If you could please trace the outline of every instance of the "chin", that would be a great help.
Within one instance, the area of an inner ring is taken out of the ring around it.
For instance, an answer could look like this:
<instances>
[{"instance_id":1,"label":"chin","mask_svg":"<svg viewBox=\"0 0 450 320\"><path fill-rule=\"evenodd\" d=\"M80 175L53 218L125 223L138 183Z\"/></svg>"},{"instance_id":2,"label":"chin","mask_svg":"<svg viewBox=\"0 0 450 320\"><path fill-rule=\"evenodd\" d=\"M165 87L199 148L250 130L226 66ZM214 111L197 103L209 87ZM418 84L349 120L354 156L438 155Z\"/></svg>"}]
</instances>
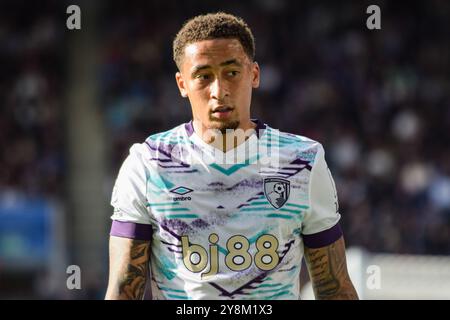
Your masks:
<instances>
[{"instance_id":1,"label":"chin","mask_svg":"<svg viewBox=\"0 0 450 320\"><path fill-rule=\"evenodd\" d=\"M226 130L235 130L239 127L240 123L240 121L236 120L221 121L219 120L213 120L212 119L210 128L213 129L219 130L222 134L226 134Z\"/></svg>"}]
</instances>

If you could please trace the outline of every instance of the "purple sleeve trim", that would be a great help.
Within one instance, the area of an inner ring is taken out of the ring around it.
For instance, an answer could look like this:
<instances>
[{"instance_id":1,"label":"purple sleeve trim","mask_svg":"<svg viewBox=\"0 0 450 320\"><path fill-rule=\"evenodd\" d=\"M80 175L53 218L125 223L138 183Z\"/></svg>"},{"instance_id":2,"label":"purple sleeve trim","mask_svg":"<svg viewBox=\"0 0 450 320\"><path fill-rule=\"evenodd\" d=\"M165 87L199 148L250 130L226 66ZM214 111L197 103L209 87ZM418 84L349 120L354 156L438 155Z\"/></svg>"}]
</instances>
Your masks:
<instances>
[{"instance_id":1,"label":"purple sleeve trim","mask_svg":"<svg viewBox=\"0 0 450 320\"><path fill-rule=\"evenodd\" d=\"M318 233L307 235L303 234L303 240L306 247L311 248L318 248L330 245L340 238L343 234L339 223L329 229L322 231Z\"/></svg>"},{"instance_id":2,"label":"purple sleeve trim","mask_svg":"<svg viewBox=\"0 0 450 320\"><path fill-rule=\"evenodd\" d=\"M152 236L152 225L134 223L132 222L125 222L113 220L111 228L110 235L113 236L128 238L139 240L151 240Z\"/></svg>"}]
</instances>

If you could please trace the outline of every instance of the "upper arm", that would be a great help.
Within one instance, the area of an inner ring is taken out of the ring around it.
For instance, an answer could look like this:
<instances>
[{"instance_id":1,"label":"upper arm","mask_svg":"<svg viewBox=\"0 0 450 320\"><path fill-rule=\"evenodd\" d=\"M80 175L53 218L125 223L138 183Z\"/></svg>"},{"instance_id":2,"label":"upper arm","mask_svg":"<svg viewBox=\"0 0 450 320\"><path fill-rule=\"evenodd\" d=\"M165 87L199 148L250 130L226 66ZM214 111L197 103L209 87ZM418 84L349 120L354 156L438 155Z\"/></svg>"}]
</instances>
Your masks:
<instances>
[{"instance_id":1,"label":"upper arm","mask_svg":"<svg viewBox=\"0 0 450 320\"><path fill-rule=\"evenodd\" d=\"M141 299L143 298L148 270L149 255L150 241L146 240L139 240L113 236L110 236L110 267L108 288L105 299Z\"/></svg>"},{"instance_id":2,"label":"upper arm","mask_svg":"<svg viewBox=\"0 0 450 320\"><path fill-rule=\"evenodd\" d=\"M305 246L305 259L307 264L315 295L317 299L358 299L357 294L349 277L347 269L345 251L345 244L342 235L338 240L329 245L318 248L309 248Z\"/></svg>"},{"instance_id":3,"label":"upper arm","mask_svg":"<svg viewBox=\"0 0 450 320\"><path fill-rule=\"evenodd\" d=\"M122 165L116 180L110 204L114 207L113 221L110 234L110 273L106 299L139 299L143 298L148 269L150 241L152 237L152 221L147 206L147 171L142 158L145 149L140 145L134 145L130 149L130 153Z\"/></svg>"},{"instance_id":4,"label":"upper arm","mask_svg":"<svg viewBox=\"0 0 450 320\"><path fill-rule=\"evenodd\" d=\"M317 299L343 299L358 298L348 275L346 263L344 239L339 224L340 216L336 189L335 184L330 171L325 160L325 155L323 147L319 145L315 160L311 171L309 187L309 199L310 207L305 214L303 222L302 234L305 250L305 258L313 285L313 288Z\"/></svg>"},{"instance_id":5,"label":"upper arm","mask_svg":"<svg viewBox=\"0 0 450 320\"><path fill-rule=\"evenodd\" d=\"M144 163L143 156L144 148L140 145L133 145L130 149L130 153L122 164L115 182L111 198L111 204L114 209L114 213L111 218L114 220L132 222L142 224L151 224L152 222L148 207L147 192L147 185L148 171Z\"/></svg>"},{"instance_id":6,"label":"upper arm","mask_svg":"<svg viewBox=\"0 0 450 320\"><path fill-rule=\"evenodd\" d=\"M311 171L309 179L309 190L308 188L309 208L305 212L302 229L302 234L306 236L316 234L325 230L329 229L334 226L339 222L340 218L337 193L335 183L327 164L325 160L325 153L323 147L319 144L318 148ZM333 242L338 239L336 237Z\"/></svg>"}]
</instances>

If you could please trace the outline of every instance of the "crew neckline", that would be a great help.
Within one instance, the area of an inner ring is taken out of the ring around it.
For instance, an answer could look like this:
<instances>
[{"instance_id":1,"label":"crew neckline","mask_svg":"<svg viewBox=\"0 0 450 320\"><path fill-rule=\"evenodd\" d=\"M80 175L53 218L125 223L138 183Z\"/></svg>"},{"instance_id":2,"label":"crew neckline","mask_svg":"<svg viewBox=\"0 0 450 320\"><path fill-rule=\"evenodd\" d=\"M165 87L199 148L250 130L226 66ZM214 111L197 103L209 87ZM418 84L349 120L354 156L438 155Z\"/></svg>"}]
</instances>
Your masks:
<instances>
[{"instance_id":1,"label":"crew neckline","mask_svg":"<svg viewBox=\"0 0 450 320\"><path fill-rule=\"evenodd\" d=\"M257 138L260 139L263 133L266 128L266 124L265 124L261 121L260 120L255 118L256 119L251 119L252 122L256 124L255 130ZM193 126L193 122L191 119L189 122L185 123L185 129L188 136L189 137L195 133L195 131ZM260 136L260 132L262 133Z\"/></svg>"},{"instance_id":2,"label":"crew neckline","mask_svg":"<svg viewBox=\"0 0 450 320\"><path fill-rule=\"evenodd\" d=\"M242 143L236 147L232 148L225 152L220 149L215 147L212 145L207 143L196 133L194 129L192 120L185 124L185 130L188 137L196 144L207 150L212 153L217 152L222 156L226 156L232 153L238 153L245 150L245 149L249 143L257 143L258 141L263 135L267 126L263 122L258 119L251 119L251 121L257 125L254 129L256 131L251 135Z\"/></svg>"}]
</instances>

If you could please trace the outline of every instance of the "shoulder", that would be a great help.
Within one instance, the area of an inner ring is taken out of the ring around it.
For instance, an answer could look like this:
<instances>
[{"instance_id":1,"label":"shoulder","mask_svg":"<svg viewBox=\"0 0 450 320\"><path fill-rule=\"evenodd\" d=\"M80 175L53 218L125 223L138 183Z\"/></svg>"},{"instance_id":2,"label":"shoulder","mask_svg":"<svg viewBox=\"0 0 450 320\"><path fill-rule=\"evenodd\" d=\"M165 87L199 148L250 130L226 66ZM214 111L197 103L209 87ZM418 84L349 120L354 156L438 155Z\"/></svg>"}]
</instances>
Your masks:
<instances>
[{"instance_id":1,"label":"shoulder","mask_svg":"<svg viewBox=\"0 0 450 320\"><path fill-rule=\"evenodd\" d=\"M155 152L161 153L162 152L169 147L177 144L182 136L182 129L184 125L179 125L179 126L163 132L154 133L147 137L144 141L133 143L129 149L129 153L126 158L124 162L126 164L133 166L133 167L141 165L152 158L155 154Z\"/></svg>"},{"instance_id":2,"label":"shoulder","mask_svg":"<svg viewBox=\"0 0 450 320\"><path fill-rule=\"evenodd\" d=\"M152 155L159 154L165 154L168 156L172 153L174 148L179 148L189 143L189 140L186 132L185 125L187 124L180 124L178 126L166 131L153 134L147 137L142 144L146 148L148 153Z\"/></svg>"},{"instance_id":3,"label":"shoulder","mask_svg":"<svg viewBox=\"0 0 450 320\"><path fill-rule=\"evenodd\" d=\"M268 126L266 131L262 138L262 141L269 142L271 146L275 146L279 147L282 152L287 152L308 161L313 164L318 155L322 155L324 153L324 149L321 143L308 137L287 132L276 129L269 127Z\"/></svg>"},{"instance_id":4,"label":"shoulder","mask_svg":"<svg viewBox=\"0 0 450 320\"><path fill-rule=\"evenodd\" d=\"M186 123L166 131L153 134L149 136L141 143L134 144L130 149L129 159L130 157L133 162L138 162L142 165L146 166L148 170L152 170L156 168L174 168L174 166L187 166L183 159L188 151L191 142L185 128Z\"/></svg>"},{"instance_id":5,"label":"shoulder","mask_svg":"<svg viewBox=\"0 0 450 320\"><path fill-rule=\"evenodd\" d=\"M161 132L153 134L147 137L144 143L150 143L154 142L168 144L173 144L177 143L181 140L179 139L184 139L186 136L185 125L187 124L181 124L179 125L166 131Z\"/></svg>"}]
</instances>

